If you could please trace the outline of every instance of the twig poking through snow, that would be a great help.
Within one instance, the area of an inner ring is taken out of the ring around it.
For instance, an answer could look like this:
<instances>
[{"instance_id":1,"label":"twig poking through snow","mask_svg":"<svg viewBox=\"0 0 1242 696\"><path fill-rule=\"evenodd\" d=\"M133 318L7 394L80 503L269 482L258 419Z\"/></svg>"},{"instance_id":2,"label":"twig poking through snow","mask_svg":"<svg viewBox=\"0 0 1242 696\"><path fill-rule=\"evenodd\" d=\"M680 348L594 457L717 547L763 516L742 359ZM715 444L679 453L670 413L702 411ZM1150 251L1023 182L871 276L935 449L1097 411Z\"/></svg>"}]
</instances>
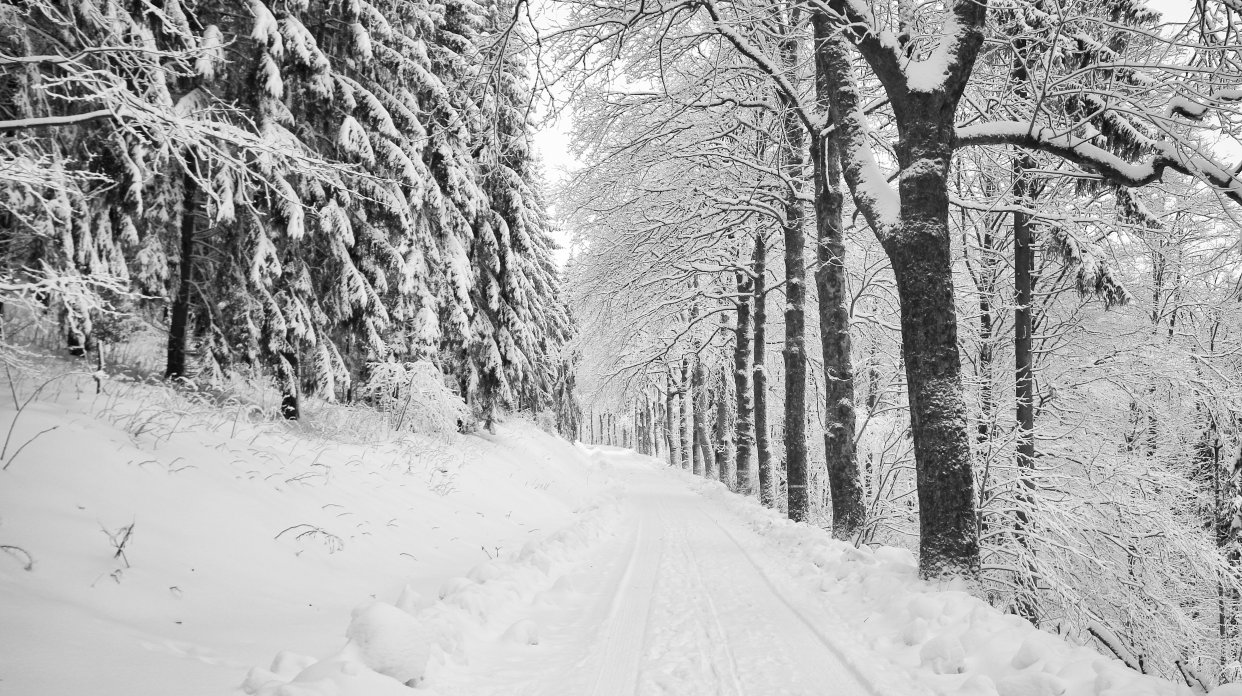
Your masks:
<instances>
[{"instance_id":1,"label":"twig poking through snow","mask_svg":"<svg viewBox=\"0 0 1242 696\"><path fill-rule=\"evenodd\" d=\"M103 528L104 533L109 537L110 541L115 549L114 559L118 558L122 560L126 568L131 567L125 553L125 549L131 538L135 526L135 522L131 522L130 524L120 528L114 532L110 532L105 528Z\"/></svg>"},{"instance_id":2,"label":"twig poking through snow","mask_svg":"<svg viewBox=\"0 0 1242 696\"><path fill-rule=\"evenodd\" d=\"M23 570L28 571L33 571L33 557L26 551L19 547L11 545L0 545L0 549L17 558L23 562Z\"/></svg>"}]
</instances>

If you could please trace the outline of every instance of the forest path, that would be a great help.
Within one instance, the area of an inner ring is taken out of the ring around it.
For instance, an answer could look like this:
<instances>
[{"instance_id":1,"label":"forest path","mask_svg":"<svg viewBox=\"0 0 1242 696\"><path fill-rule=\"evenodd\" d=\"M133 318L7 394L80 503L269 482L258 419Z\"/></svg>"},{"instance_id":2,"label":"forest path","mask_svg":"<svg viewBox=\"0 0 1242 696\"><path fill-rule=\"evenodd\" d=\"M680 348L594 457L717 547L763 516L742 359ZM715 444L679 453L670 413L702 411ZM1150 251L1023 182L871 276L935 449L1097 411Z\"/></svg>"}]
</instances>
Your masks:
<instances>
[{"instance_id":1,"label":"forest path","mask_svg":"<svg viewBox=\"0 0 1242 696\"><path fill-rule=\"evenodd\" d=\"M723 509L688 489L685 482L656 468L654 460L627 452L603 450L602 458L627 485L627 514L620 530L572 580L576 599L553 607L533 608L530 617L540 625L541 640L538 646L500 646L490 653L472 656L471 664L447 684L437 684L445 694L519 694L525 696L798 696L802 695L871 696L872 690L842 661L830 638L820 633L768 575L781 572L755 558L756 538L740 544L739 537L755 535Z\"/></svg>"}]
</instances>

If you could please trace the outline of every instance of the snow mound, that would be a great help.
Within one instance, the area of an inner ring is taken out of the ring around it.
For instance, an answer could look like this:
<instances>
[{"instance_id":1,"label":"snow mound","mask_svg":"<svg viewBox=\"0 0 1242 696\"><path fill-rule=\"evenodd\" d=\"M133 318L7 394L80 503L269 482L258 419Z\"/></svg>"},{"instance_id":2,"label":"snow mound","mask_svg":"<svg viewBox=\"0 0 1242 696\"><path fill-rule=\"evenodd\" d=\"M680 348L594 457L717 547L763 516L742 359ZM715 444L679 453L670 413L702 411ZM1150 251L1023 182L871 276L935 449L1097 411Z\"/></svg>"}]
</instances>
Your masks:
<instances>
[{"instance_id":1,"label":"snow mound","mask_svg":"<svg viewBox=\"0 0 1242 696\"><path fill-rule=\"evenodd\" d=\"M374 671L410 685L417 683L423 676L430 653L430 635L427 629L409 614L394 606L376 601L358 608L355 612L346 634L351 643L348 647L355 650L361 662Z\"/></svg>"},{"instance_id":2,"label":"snow mound","mask_svg":"<svg viewBox=\"0 0 1242 696\"><path fill-rule=\"evenodd\" d=\"M335 658L314 663L290 681L272 680L255 689L249 677L243 687L246 693L256 696L320 696L328 694L335 696L410 696L410 689L388 677L367 668L355 660L343 658Z\"/></svg>"},{"instance_id":3,"label":"snow mound","mask_svg":"<svg viewBox=\"0 0 1242 696\"><path fill-rule=\"evenodd\" d=\"M538 625L533 621L529 619L522 619L512 625L504 634L503 639L509 642L525 645L538 645L539 641L539 634Z\"/></svg>"}]
</instances>

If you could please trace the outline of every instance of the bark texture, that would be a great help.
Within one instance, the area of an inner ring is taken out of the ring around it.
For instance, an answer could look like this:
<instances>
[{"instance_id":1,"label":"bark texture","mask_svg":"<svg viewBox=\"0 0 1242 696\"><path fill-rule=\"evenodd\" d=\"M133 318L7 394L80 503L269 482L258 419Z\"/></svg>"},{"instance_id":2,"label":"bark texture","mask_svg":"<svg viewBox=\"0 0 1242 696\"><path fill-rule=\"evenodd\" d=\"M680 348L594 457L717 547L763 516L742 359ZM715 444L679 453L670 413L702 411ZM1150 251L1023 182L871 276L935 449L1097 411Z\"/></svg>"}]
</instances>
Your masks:
<instances>
[{"instance_id":1,"label":"bark texture","mask_svg":"<svg viewBox=\"0 0 1242 696\"><path fill-rule=\"evenodd\" d=\"M693 473L702 476L715 476L714 453L709 435L710 405L708 391L706 387L706 371L701 359L696 356L691 382L693 409L694 465Z\"/></svg>"},{"instance_id":2,"label":"bark texture","mask_svg":"<svg viewBox=\"0 0 1242 696\"><path fill-rule=\"evenodd\" d=\"M800 197L800 183L804 168L805 132L794 111L795 106L787 95L779 91L778 96L782 104L781 124L784 137L781 146L781 162L787 188L782 229L784 241L785 277L785 340L782 353L785 371L784 437L787 478L787 512L790 519L804 522L809 516L809 503L807 484L805 314L804 213ZM795 75L799 58L799 43L794 31L800 21L801 3L793 2L790 8L785 28L788 33L779 46L787 80Z\"/></svg>"},{"instance_id":3,"label":"bark texture","mask_svg":"<svg viewBox=\"0 0 1242 696\"><path fill-rule=\"evenodd\" d=\"M675 396L674 385L671 367L669 366L665 395L664 420L664 435L669 466L677 465L679 461L677 446L677 434L674 428L674 400Z\"/></svg>"},{"instance_id":4,"label":"bark texture","mask_svg":"<svg viewBox=\"0 0 1242 696\"><path fill-rule=\"evenodd\" d=\"M815 275L818 298L818 313L826 396L824 433L826 464L832 510L834 536L845 540L853 537L864 523L865 511L861 473L856 456L855 437L856 424L854 374L852 363L849 300L846 283L844 233L842 218L843 204L838 139L833 131L826 129L824 133L813 138L812 152L815 175L817 246L817 269ZM826 79L816 79L817 100L826 108L829 101ZM827 39L819 33L829 29L821 20L814 23L817 40Z\"/></svg>"},{"instance_id":5,"label":"bark texture","mask_svg":"<svg viewBox=\"0 0 1242 696\"><path fill-rule=\"evenodd\" d=\"M1034 553L1026 537L1030 522L1028 510L1032 507L1035 484L1033 477L1035 458L1034 306L1035 268L1033 231L1030 216L1023 212L1015 211L1013 217L1015 283L1015 399L1017 427L1016 457L1019 473L1019 505L1016 512L1015 533L1028 554ZM1016 602L1017 613L1038 626L1040 618L1036 572L1029 560L1018 580L1020 589ZM1027 172L1036 165L1030 155L1019 155L1014 161L1014 181L1012 193L1020 206L1030 205L1037 192Z\"/></svg>"},{"instance_id":6,"label":"bark texture","mask_svg":"<svg viewBox=\"0 0 1242 696\"><path fill-rule=\"evenodd\" d=\"M745 494L750 493L752 488L751 463L754 444L754 418L751 391L751 372L752 340L751 316L753 277L739 270L736 275L736 283L738 299L736 315L734 362L734 382L736 405L736 424L735 473L737 490Z\"/></svg>"},{"instance_id":7,"label":"bark texture","mask_svg":"<svg viewBox=\"0 0 1242 696\"><path fill-rule=\"evenodd\" d=\"M693 399L693 394L690 383L690 375L689 358L683 356L681 368L680 420L681 458L681 468L688 470L692 470L693 449L694 449L691 439L691 430L690 405Z\"/></svg>"},{"instance_id":8,"label":"bark texture","mask_svg":"<svg viewBox=\"0 0 1242 696\"><path fill-rule=\"evenodd\" d=\"M763 234L757 234L752 265L754 273L753 291L754 305L753 354L754 424L759 497L762 504L767 507L774 507L772 457L767 419L767 377L765 368L766 356L766 241Z\"/></svg>"},{"instance_id":9,"label":"bark texture","mask_svg":"<svg viewBox=\"0 0 1242 696\"><path fill-rule=\"evenodd\" d=\"M735 485L735 477L732 465L733 459L731 455L731 435L732 427L728 420L730 416L728 386L729 382L727 366L722 365L719 373L717 382L718 386L715 401L715 431L716 445L715 460L718 479L732 490Z\"/></svg>"},{"instance_id":10,"label":"bark texture","mask_svg":"<svg viewBox=\"0 0 1242 696\"><path fill-rule=\"evenodd\" d=\"M896 147L899 164L905 172L900 181L901 216L898 228L882 242L894 268L901 305L901 324L916 465L920 521L920 569L928 577L951 574L978 575L980 563L975 495L957 333L948 219L949 209L947 178L953 139L952 111L944 98L910 94L903 136Z\"/></svg>"},{"instance_id":11,"label":"bark texture","mask_svg":"<svg viewBox=\"0 0 1242 696\"><path fill-rule=\"evenodd\" d=\"M180 229L180 258L178 264L177 289L171 306L169 335L167 345L165 379L173 379L187 376L187 361L189 337L190 297L194 281L194 260L196 228L196 209L198 194L197 181L190 171L191 158L187 158L187 169L183 176L183 206Z\"/></svg>"}]
</instances>

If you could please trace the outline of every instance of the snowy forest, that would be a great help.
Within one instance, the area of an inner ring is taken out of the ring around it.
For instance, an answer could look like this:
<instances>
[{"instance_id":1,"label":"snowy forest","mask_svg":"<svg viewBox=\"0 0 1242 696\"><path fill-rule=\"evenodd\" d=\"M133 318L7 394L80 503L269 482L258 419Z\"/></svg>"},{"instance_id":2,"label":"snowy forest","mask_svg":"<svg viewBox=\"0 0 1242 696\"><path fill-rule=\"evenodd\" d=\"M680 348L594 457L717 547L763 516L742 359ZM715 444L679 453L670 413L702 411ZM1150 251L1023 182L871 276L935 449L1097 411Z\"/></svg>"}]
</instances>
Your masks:
<instances>
[{"instance_id":1,"label":"snowy forest","mask_svg":"<svg viewBox=\"0 0 1242 696\"><path fill-rule=\"evenodd\" d=\"M469 591L496 586L500 564L533 564L551 592L566 583L551 568L612 534L632 534L612 603L647 617L631 642L606 629L597 676L551 678L553 694L778 693L750 684L738 657L702 652L699 676L651 667L670 651L651 642L680 618L662 569L676 547L687 564L730 538L755 567L737 579L794 606L738 526L794 553L788 573L841 600L831 649L844 667L842 694L917 693L978 696L1242 693L1242 189L1242 2L1231 0L6 0L0 7L0 359L9 385L0 458L3 476L0 547L32 574L40 489L64 484L31 471L75 445L49 432L87 418L108 420L140 451L171 443L191 411L240 459L324 468L321 484L380 455L408 473L423 456L430 509L466 489L477 514L537 528L577 519L587 530L504 556L499 525L462 531L492 564L423 604L412 580L395 606L354 610L346 655L252 671L241 688L250 695L330 694L294 686L353 659L398 683L446 694L515 693L502 675L484 685L448 668L475 636L439 607L449 602L480 623L504 615L506 641L535 646L534 628ZM743 522L711 525L654 494L639 466L662 470ZM330 556L355 543L319 521L281 530L325 546ZM891 645L922 691L872 681ZM305 439L311 452L366 445L336 467L292 456ZM1002 658L973 626L1028 630ZM741 641L709 596L710 643ZM98 520L125 572L137 517L121 536ZM0 602L16 607L27 590L2 569ZM391 514L416 535L456 522ZM522 485L505 457L543 456ZM1088 663L1099 656L1148 681L1127 682ZM1093 658L1050 657L1049 635ZM389 694L371 682L344 688L340 669L339 694ZM566 136L568 152L540 148L550 130ZM380 500L401 484L358 481ZM414 633L396 653L367 646ZM617 500L581 507L597 485ZM633 594L624 583L647 574L649 594ZM854 621L850 602L884 622ZM153 393L172 406L142 413ZM706 685L732 669L734 687Z\"/></svg>"},{"instance_id":2,"label":"snowy forest","mask_svg":"<svg viewBox=\"0 0 1242 696\"><path fill-rule=\"evenodd\" d=\"M164 377L217 380L232 369L261 371L280 383L286 417L296 418L303 392L329 400L361 398L379 363L435 362L487 420L503 405L544 410L566 375L559 352L568 332L538 162L529 148L531 93L526 59L509 47L508 7L464 3L255 3L6 3L0 22L4 44L4 278L5 306L36 303L39 313L54 316L70 352L85 354L127 337L145 319L167 333Z\"/></svg>"}]
</instances>

